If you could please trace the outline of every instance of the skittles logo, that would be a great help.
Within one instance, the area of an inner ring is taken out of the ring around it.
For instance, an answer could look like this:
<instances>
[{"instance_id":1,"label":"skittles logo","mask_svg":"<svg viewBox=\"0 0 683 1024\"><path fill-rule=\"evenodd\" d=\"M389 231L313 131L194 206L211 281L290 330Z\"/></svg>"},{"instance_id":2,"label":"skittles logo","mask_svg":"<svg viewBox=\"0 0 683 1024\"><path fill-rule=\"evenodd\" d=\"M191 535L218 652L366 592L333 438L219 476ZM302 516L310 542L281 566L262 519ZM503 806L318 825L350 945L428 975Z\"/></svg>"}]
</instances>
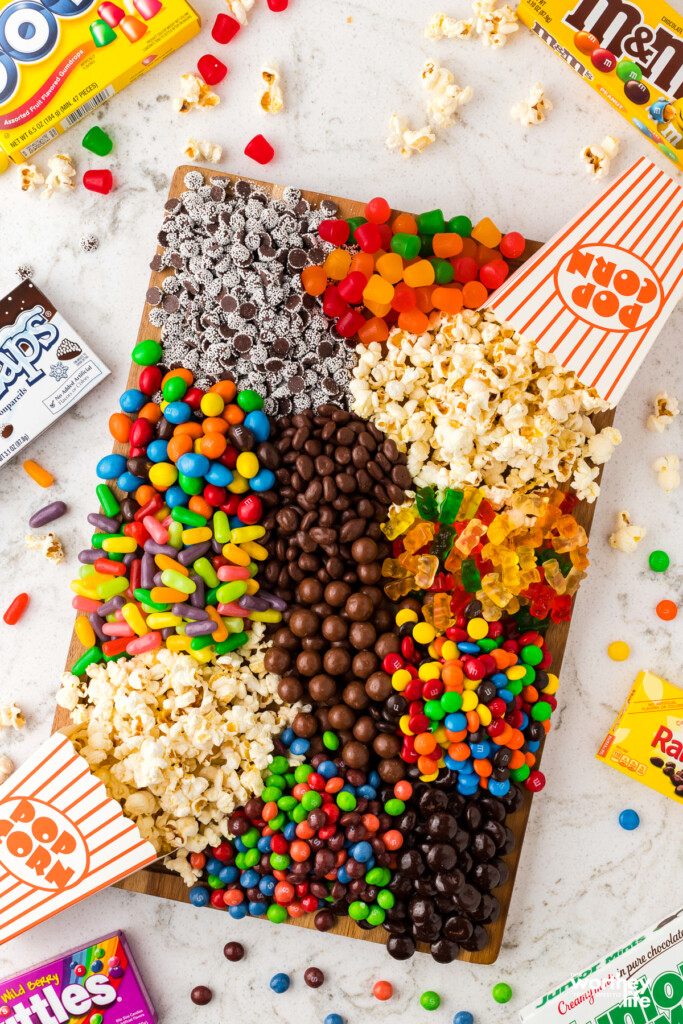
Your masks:
<instances>
[{"instance_id":1,"label":"skittles logo","mask_svg":"<svg viewBox=\"0 0 683 1024\"><path fill-rule=\"evenodd\" d=\"M58 18L71 18L79 16L92 7L96 0L17 0L2 9L0 15L0 107L14 95L19 83L19 64L40 62L53 52L59 40L60 30Z\"/></svg>"},{"instance_id":2,"label":"skittles logo","mask_svg":"<svg viewBox=\"0 0 683 1024\"><path fill-rule=\"evenodd\" d=\"M567 308L582 321L607 331L630 331L647 327L660 311L663 300L663 292L661 284L649 266L637 256L616 246L600 244L584 244L568 252L555 271L555 282L558 293Z\"/></svg>"},{"instance_id":3,"label":"skittles logo","mask_svg":"<svg viewBox=\"0 0 683 1024\"><path fill-rule=\"evenodd\" d=\"M36 889L52 891L60 891L77 884L86 872L89 858L86 842L78 828L62 813L50 805L32 797L13 797L0 803L0 865L20 881Z\"/></svg>"}]
</instances>

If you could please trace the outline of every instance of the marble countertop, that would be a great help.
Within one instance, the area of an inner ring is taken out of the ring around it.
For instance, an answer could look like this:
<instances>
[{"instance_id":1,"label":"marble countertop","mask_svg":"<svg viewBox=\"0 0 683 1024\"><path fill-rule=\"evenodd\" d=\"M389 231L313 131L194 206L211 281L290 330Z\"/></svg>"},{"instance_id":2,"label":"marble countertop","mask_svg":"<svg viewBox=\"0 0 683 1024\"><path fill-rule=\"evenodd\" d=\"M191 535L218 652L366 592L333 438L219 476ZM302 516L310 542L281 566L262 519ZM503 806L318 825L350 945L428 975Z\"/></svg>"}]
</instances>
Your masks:
<instances>
[{"instance_id":1,"label":"marble countertop","mask_svg":"<svg viewBox=\"0 0 683 1024\"><path fill-rule=\"evenodd\" d=\"M34 159L43 170L50 155L66 150L82 170L101 164L79 146L85 127L100 123L116 141L110 165L118 186L107 198L83 190L48 200L20 192L16 167L0 177L0 295L17 284L16 267L29 263L41 286L113 371L110 377L32 445L30 456L49 468L56 480L49 499L64 498L71 511L57 526L70 557L54 568L24 546L28 515L47 500L15 460L1 473L0 604L3 610L20 589L32 593L31 607L17 628L1 627L0 701L15 700L25 709L28 725L21 734L2 732L0 750L20 762L47 737L73 620L68 588L93 502L95 461L111 447L106 423L125 381L170 178L190 135L223 145L222 169L258 176L259 169L243 155L244 144L259 130L269 136L278 156L263 174L279 182L362 199L385 193L396 207L490 216L504 228L545 240L597 192L578 161L580 148L613 133L623 141L613 174L644 154L675 175L677 171L524 28L502 51L492 52L475 40L430 42L423 37L424 24L440 5L412 0L340 3L292 0L288 12L276 15L258 0L247 27L220 53L208 34L221 0L199 0L205 26L200 36ZM378 945L255 921L232 922L227 916L110 889L0 948L0 977L119 927L127 932L163 1024L224 1019L250 1024L265 1016L289 1024L339 1011L350 1024L369 1018L385 1022L414 1019L421 991L432 987L443 997L435 1021L448 1021L459 1008L472 1011L478 1024L509 1024L521 1006L674 908L681 882L680 807L593 760L595 753L641 666L681 683L680 622L664 623L653 612L659 598L683 599L683 518L679 493L659 490L651 464L658 455L681 451L681 419L661 437L644 429L654 393L663 388L683 399L679 338L683 329L683 307L675 311L616 413L624 441L607 467L591 538L591 570L578 598L562 674L559 703L543 764L549 785L534 802L501 956L495 966L439 965L420 955L399 965ZM408 161L384 150L389 114L399 112L420 128L424 112L420 67L433 56L452 68L460 85L472 84L475 98L430 149ZM207 49L224 57L230 68L217 109L180 115L171 110L179 79ZM261 62L277 61L285 82L286 110L275 118L260 114L255 99ZM539 79L555 105L545 124L523 131L508 110ZM618 509L627 509L649 532L635 555L611 551L607 541ZM656 547L669 551L673 567L658 578L647 569L647 554ZM242 964L230 964L221 956L224 942L238 937L249 950ZM304 987L302 971L313 963L326 971L327 983L317 992ZM267 986L271 974L284 969L295 979L288 994L276 997ZM205 1009L192 1006L188 993L196 983L212 986L216 998ZM615 638L628 641L632 654L626 663L610 662L605 648ZM630 805L641 815L641 827L631 834L618 827L618 812ZM388 1004L373 1000L372 985L379 977L392 980L396 994ZM513 1000L503 1008L493 1002L489 990L500 979L513 985ZM93 232L101 241L96 253L80 252L80 236ZM465 0L452 0L447 12L466 17Z\"/></svg>"}]
</instances>

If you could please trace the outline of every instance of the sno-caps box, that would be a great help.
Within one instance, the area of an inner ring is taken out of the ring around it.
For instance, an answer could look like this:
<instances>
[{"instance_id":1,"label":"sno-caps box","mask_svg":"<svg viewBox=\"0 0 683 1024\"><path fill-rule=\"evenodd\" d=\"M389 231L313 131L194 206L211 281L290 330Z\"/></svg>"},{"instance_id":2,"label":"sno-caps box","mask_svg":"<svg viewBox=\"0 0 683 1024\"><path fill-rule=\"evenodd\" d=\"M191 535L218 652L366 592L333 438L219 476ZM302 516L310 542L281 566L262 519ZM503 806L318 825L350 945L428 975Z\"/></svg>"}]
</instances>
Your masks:
<instances>
[{"instance_id":1,"label":"sno-caps box","mask_svg":"<svg viewBox=\"0 0 683 1024\"><path fill-rule=\"evenodd\" d=\"M108 796L103 783L92 774L85 759L78 755L71 741L63 734L55 733L0 788L0 944L28 930L37 924L156 860L158 855L153 845L143 838L134 822L125 817L120 805Z\"/></svg>"},{"instance_id":2,"label":"sno-caps box","mask_svg":"<svg viewBox=\"0 0 683 1024\"><path fill-rule=\"evenodd\" d=\"M529 336L543 351L554 355L560 363L612 405L620 399L683 292L683 242L678 221L683 205L683 189L648 159L641 158L524 264L485 303L521 334Z\"/></svg>"}]
</instances>

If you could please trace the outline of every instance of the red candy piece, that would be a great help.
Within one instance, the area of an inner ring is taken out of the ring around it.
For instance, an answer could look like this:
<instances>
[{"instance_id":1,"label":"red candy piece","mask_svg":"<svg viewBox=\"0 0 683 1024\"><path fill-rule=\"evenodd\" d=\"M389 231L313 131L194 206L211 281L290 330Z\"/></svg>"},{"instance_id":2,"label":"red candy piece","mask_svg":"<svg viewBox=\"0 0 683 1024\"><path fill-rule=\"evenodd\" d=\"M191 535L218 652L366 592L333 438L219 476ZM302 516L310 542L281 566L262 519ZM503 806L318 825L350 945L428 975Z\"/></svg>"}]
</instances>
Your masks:
<instances>
[{"instance_id":1,"label":"red candy piece","mask_svg":"<svg viewBox=\"0 0 683 1024\"><path fill-rule=\"evenodd\" d=\"M13 600L3 615L4 622L9 625L13 625L17 623L25 611L29 603L29 596L25 593L21 593Z\"/></svg>"},{"instance_id":2,"label":"red candy piece","mask_svg":"<svg viewBox=\"0 0 683 1024\"><path fill-rule=\"evenodd\" d=\"M478 273L478 267L475 259L464 256L451 261L454 268L455 280L460 283L465 283L476 280Z\"/></svg>"},{"instance_id":3,"label":"red candy piece","mask_svg":"<svg viewBox=\"0 0 683 1024\"><path fill-rule=\"evenodd\" d=\"M338 287L334 285L329 285L326 290L323 297L323 310L326 315L333 318L341 317L348 309L348 304L340 294Z\"/></svg>"},{"instance_id":4,"label":"red candy piece","mask_svg":"<svg viewBox=\"0 0 683 1024\"><path fill-rule=\"evenodd\" d=\"M146 366L141 370L138 387L145 395L150 396L160 389L162 378L161 372L157 366ZM187 401L187 394L184 400Z\"/></svg>"},{"instance_id":5,"label":"red candy piece","mask_svg":"<svg viewBox=\"0 0 683 1024\"><path fill-rule=\"evenodd\" d=\"M463 671L467 678L475 680L484 678L486 671L484 666L478 658L470 658L464 665Z\"/></svg>"},{"instance_id":6,"label":"red candy piece","mask_svg":"<svg viewBox=\"0 0 683 1024\"><path fill-rule=\"evenodd\" d=\"M219 83L226 77L228 69L226 65L212 55L206 54L199 59L197 63L198 70L208 85L214 85Z\"/></svg>"},{"instance_id":7,"label":"red candy piece","mask_svg":"<svg viewBox=\"0 0 683 1024\"><path fill-rule=\"evenodd\" d=\"M503 283L509 272L509 268L503 259L497 259L483 265L479 272L479 280L490 290L495 290Z\"/></svg>"},{"instance_id":8,"label":"red candy piece","mask_svg":"<svg viewBox=\"0 0 683 1024\"><path fill-rule=\"evenodd\" d=\"M202 389L195 387L191 387L186 393L182 400L194 411L198 411L202 399L205 393Z\"/></svg>"},{"instance_id":9,"label":"red candy piece","mask_svg":"<svg viewBox=\"0 0 683 1024\"><path fill-rule=\"evenodd\" d=\"M231 495L227 500L224 505L221 506L221 510L225 512L228 516L236 515L240 500L239 495Z\"/></svg>"},{"instance_id":10,"label":"red candy piece","mask_svg":"<svg viewBox=\"0 0 683 1024\"><path fill-rule=\"evenodd\" d=\"M272 852L279 854L283 854L287 853L289 846L287 840L281 835L275 834L271 839L271 846Z\"/></svg>"},{"instance_id":11,"label":"red candy piece","mask_svg":"<svg viewBox=\"0 0 683 1024\"><path fill-rule=\"evenodd\" d=\"M354 239L364 253L376 253L381 246L381 235L379 227L375 224L369 222L364 224L359 225L355 232Z\"/></svg>"},{"instance_id":12,"label":"red candy piece","mask_svg":"<svg viewBox=\"0 0 683 1024\"><path fill-rule=\"evenodd\" d=\"M368 221L375 224L384 224L388 219L391 212L391 208L387 200L381 197L375 197L369 201L366 205L364 213Z\"/></svg>"},{"instance_id":13,"label":"red candy piece","mask_svg":"<svg viewBox=\"0 0 683 1024\"><path fill-rule=\"evenodd\" d=\"M274 149L262 134L256 134L245 147L244 154L263 166L268 163L274 158Z\"/></svg>"},{"instance_id":14,"label":"red candy piece","mask_svg":"<svg viewBox=\"0 0 683 1024\"><path fill-rule=\"evenodd\" d=\"M235 468L237 459L239 452L233 446L228 446L223 454L220 456L219 461L231 470ZM237 504L239 504L239 498L237 498ZM235 510L236 512L237 505L235 505ZM230 514L236 514L234 512Z\"/></svg>"},{"instance_id":15,"label":"red candy piece","mask_svg":"<svg viewBox=\"0 0 683 1024\"><path fill-rule=\"evenodd\" d=\"M231 843L224 841L212 849L213 856L221 862L226 863L230 862L234 856L234 848Z\"/></svg>"},{"instance_id":16,"label":"red candy piece","mask_svg":"<svg viewBox=\"0 0 683 1024\"><path fill-rule=\"evenodd\" d=\"M321 239L330 243L336 246L344 245L348 239L350 231L350 227L346 220L340 219L326 219L319 224L318 233Z\"/></svg>"},{"instance_id":17,"label":"red candy piece","mask_svg":"<svg viewBox=\"0 0 683 1024\"><path fill-rule=\"evenodd\" d=\"M419 678L413 678L402 693L406 700L411 701L419 700L422 695L422 686Z\"/></svg>"},{"instance_id":18,"label":"red candy piece","mask_svg":"<svg viewBox=\"0 0 683 1024\"><path fill-rule=\"evenodd\" d=\"M496 697L488 705L489 710L494 717L494 719L500 719L506 710L506 703L502 698ZM502 730L502 726L496 733L489 733L492 735L496 735ZM495 724L493 721L489 727L489 729Z\"/></svg>"},{"instance_id":19,"label":"red candy piece","mask_svg":"<svg viewBox=\"0 0 683 1024\"><path fill-rule=\"evenodd\" d=\"M366 320L361 314L354 310L349 309L336 323L336 328L341 337L349 338L354 336Z\"/></svg>"},{"instance_id":20,"label":"red candy piece","mask_svg":"<svg viewBox=\"0 0 683 1024\"><path fill-rule=\"evenodd\" d=\"M262 503L260 499L254 495L250 495L240 501L237 510L237 517L244 523L248 525L253 525L259 522L262 515L263 509Z\"/></svg>"},{"instance_id":21,"label":"red candy piece","mask_svg":"<svg viewBox=\"0 0 683 1024\"><path fill-rule=\"evenodd\" d=\"M391 302L392 308L398 312L406 312L415 307L416 303L416 295L414 289L403 282L398 282Z\"/></svg>"},{"instance_id":22,"label":"red candy piece","mask_svg":"<svg viewBox=\"0 0 683 1024\"><path fill-rule=\"evenodd\" d=\"M337 287L339 295L347 302L353 304L362 302L363 292L367 283L367 277L359 271L353 271L342 279Z\"/></svg>"},{"instance_id":23,"label":"red candy piece","mask_svg":"<svg viewBox=\"0 0 683 1024\"><path fill-rule=\"evenodd\" d=\"M267 0L267 3L270 10L274 12L281 12L287 9L289 0Z\"/></svg>"},{"instance_id":24,"label":"red candy piece","mask_svg":"<svg viewBox=\"0 0 683 1024\"><path fill-rule=\"evenodd\" d=\"M219 43L224 44L229 42L237 33L241 27L239 22L225 14L219 13L216 18L211 33L214 40Z\"/></svg>"},{"instance_id":25,"label":"red candy piece","mask_svg":"<svg viewBox=\"0 0 683 1024\"><path fill-rule=\"evenodd\" d=\"M132 447L144 447L154 438L154 428L151 422L144 418L139 418L133 422L130 429L129 440Z\"/></svg>"},{"instance_id":26,"label":"red candy piece","mask_svg":"<svg viewBox=\"0 0 683 1024\"><path fill-rule=\"evenodd\" d=\"M404 667L403 659L396 653L389 653L383 658L382 665L383 671L392 674L397 671L398 671Z\"/></svg>"},{"instance_id":27,"label":"red candy piece","mask_svg":"<svg viewBox=\"0 0 683 1024\"><path fill-rule=\"evenodd\" d=\"M444 691L444 685L437 679L425 682L422 687L422 696L424 700L435 700L440 698Z\"/></svg>"},{"instance_id":28,"label":"red candy piece","mask_svg":"<svg viewBox=\"0 0 683 1024\"><path fill-rule=\"evenodd\" d=\"M615 55L609 51L603 48L596 48L590 55L591 62L596 69L603 72L608 73L614 70L617 64L617 59Z\"/></svg>"},{"instance_id":29,"label":"red candy piece","mask_svg":"<svg viewBox=\"0 0 683 1024\"><path fill-rule=\"evenodd\" d=\"M224 899L224 894L225 890L221 889L216 889L211 892L210 901L213 907L220 908L225 906Z\"/></svg>"},{"instance_id":30,"label":"red candy piece","mask_svg":"<svg viewBox=\"0 0 683 1024\"><path fill-rule=\"evenodd\" d=\"M542 772L538 770L533 770L524 782L525 787L532 793L540 792L545 787L546 781L545 777Z\"/></svg>"},{"instance_id":31,"label":"red candy piece","mask_svg":"<svg viewBox=\"0 0 683 1024\"><path fill-rule=\"evenodd\" d=\"M203 489L203 497L209 504L215 507L219 507L225 502L227 495L226 488L210 484Z\"/></svg>"},{"instance_id":32,"label":"red candy piece","mask_svg":"<svg viewBox=\"0 0 683 1024\"><path fill-rule=\"evenodd\" d=\"M380 238L380 248L386 251L389 251L391 242L393 235L391 228L388 224L379 224Z\"/></svg>"},{"instance_id":33,"label":"red candy piece","mask_svg":"<svg viewBox=\"0 0 683 1024\"><path fill-rule=\"evenodd\" d=\"M505 257L511 259L519 258L525 250L525 238L519 232L508 232L501 240L499 247L501 254Z\"/></svg>"},{"instance_id":34,"label":"red candy piece","mask_svg":"<svg viewBox=\"0 0 683 1024\"><path fill-rule=\"evenodd\" d=\"M111 171L107 169L102 170L90 170L85 172L83 176L83 183L84 187L91 191L106 195L113 189L113 177Z\"/></svg>"}]
</instances>

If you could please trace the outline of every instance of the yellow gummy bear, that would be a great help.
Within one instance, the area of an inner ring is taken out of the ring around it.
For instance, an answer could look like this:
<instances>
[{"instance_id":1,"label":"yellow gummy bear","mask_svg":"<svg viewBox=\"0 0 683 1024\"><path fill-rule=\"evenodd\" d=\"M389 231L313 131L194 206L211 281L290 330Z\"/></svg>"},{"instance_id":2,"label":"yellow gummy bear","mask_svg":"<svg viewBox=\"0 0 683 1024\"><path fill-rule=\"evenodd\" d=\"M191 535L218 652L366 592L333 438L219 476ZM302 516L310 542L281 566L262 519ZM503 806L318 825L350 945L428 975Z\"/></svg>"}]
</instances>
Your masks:
<instances>
[{"instance_id":1,"label":"yellow gummy bear","mask_svg":"<svg viewBox=\"0 0 683 1024\"><path fill-rule=\"evenodd\" d=\"M463 491L463 498L460 507L456 516L456 522L473 519L484 497L484 491L474 486L466 486Z\"/></svg>"},{"instance_id":2,"label":"yellow gummy bear","mask_svg":"<svg viewBox=\"0 0 683 1024\"><path fill-rule=\"evenodd\" d=\"M394 559L386 558L382 564L382 575L385 577L395 579L401 579L407 577L409 573L408 569L400 563L399 559Z\"/></svg>"},{"instance_id":3,"label":"yellow gummy bear","mask_svg":"<svg viewBox=\"0 0 683 1024\"><path fill-rule=\"evenodd\" d=\"M388 521L381 525L380 529L390 541L394 540L407 530L417 516L417 512L414 506L410 506L406 505L396 510L390 511Z\"/></svg>"},{"instance_id":4,"label":"yellow gummy bear","mask_svg":"<svg viewBox=\"0 0 683 1024\"><path fill-rule=\"evenodd\" d=\"M491 601L485 592L482 590L476 593L476 597L480 602L482 606L482 615L485 620L489 622L498 621L502 618L502 610L495 604Z\"/></svg>"},{"instance_id":5,"label":"yellow gummy bear","mask_svg":"<svg viewBox=\"0 0 683 1024\"><path fill-rule=\"evenodd\" d=\"M416 588L414 579L412 576L405 579L395 580L389 583L385 587L385 594L390 600L394 601L406 595Z\"/></svg>"},{"instance_id":6,"label":"yellow gummy bear","mask_svg":"<svg viewBox=\"0 0 683 1024\"><path fill-rule=\"evenodd\" d=\"M513 530L515 525L509 514L506 512L496 516L496 518L488 525L488 540L494 545L500 545L508 536Z\"/></svg>"},{"instance_id":7,"label":"yellow gummy bear","mask_svg":"<svg viewBox=\"0 0 683 1024\"><path fill-rule=\"evenodd\" d=\"M418 588L423 589L427 589L431 586L433 582L439 567L439 560L436 556L430 555L423 555L418 558L419 567L415 575L415 583Z\"/></svg>"},{"instance_id":8,"label":"yellow gummy bear","mask_svg":"<svg viewBox=\"0 0 683 1024\"><path fill-rule=\"evenodd\" d=\"M454 543L454 547L466 557L476 548L479 543L480 539L486 533L487 527L479 520L472 518Z\"/></svg>"},{"instance_id":9,"label":"yellow gummy bear","mask_svg":"<svg viewBox=\"0 0 683 1024\"><path fill-rule=\"evenodd\" d=\"M565 594L573 596L579 588L581 581L585 578L586 574L573 566L565 578Z\"/></svg>"},{"instance_id":10,"label":"yellow gummy bear","mask_svg":"<svg viewBox=\"0 0 683 1024\"><path fill-rule=\"evenodd\" d=\"M435 532L434 523L418 520L413 525L404 536L404 547L406 552L413 553L428 544L433 540Z\"/></svg>"},{"instance_id":11,"label":"yellow gummy bear","mask_svg":"<svg viewBox=\"0 0 683 1024\"><path fill-rule=\"evenodd\" d=\"M482 589L488 598L499 608L505 608L510 602L514 595L503 586L497 573L487 573L482 580Z\"/></svg>"},{"instance_id":12,"label":"yellow gummy bear","mask_svg":"<svg viewBox=\"0 0 683 1024\"><path fill-rule=\"evenodd\" d=\"M549 586L558 594L563 594L565 586L565 579L559 567L559 562L555 559L549 559L543 563L545 579Z\"/></svg>"},{"instance_id":13,"label":"yellow gummy bear","mask_svg":"<svg viewBox=\"0 0 683 1024\"><path fill-rule=\"evenodd\" d=\"M587 549L576 549L569 552L570 557L573 567L579 570L586 570L590 564L587 555Z\"/></svg>"}]
</instances>

